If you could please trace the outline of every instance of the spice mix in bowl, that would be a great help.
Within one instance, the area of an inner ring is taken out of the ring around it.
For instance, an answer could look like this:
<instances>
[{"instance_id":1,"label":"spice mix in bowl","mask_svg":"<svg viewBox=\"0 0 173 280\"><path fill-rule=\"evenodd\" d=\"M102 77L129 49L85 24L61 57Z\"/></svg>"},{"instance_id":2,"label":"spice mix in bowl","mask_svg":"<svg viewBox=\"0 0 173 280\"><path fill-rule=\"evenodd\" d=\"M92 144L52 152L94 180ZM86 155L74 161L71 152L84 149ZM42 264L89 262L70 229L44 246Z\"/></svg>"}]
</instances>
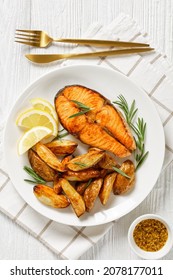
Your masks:
<instances>
[{"instance_id":1,"label":"spice mix in bowl","mask_svg":"<svg viewBox=\"0 0 173 280\"><path fill-rule=\"evenodd\" d=\"M147 214L137 218L131 225L129 229L128 235L128 239L131 249L139 256L144 259L159 259L166 255L170 250L173 246L173 232L171 228L167 222L163 217L157 215L151 214Z\"/></svg>"}]
</instances>

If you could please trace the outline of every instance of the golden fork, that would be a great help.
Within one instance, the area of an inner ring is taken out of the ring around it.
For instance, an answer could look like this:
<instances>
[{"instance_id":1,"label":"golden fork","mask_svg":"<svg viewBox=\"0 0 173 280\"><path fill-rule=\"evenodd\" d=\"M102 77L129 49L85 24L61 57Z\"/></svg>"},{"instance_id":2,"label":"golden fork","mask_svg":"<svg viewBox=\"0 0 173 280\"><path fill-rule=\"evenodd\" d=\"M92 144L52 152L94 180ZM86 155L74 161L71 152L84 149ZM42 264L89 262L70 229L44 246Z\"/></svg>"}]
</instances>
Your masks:
<instances>
[{"instance_id":1,"label":"golden fork","mask_svg":"<svg viewBox=\"0 0 173 280\"><path fill-rule=\"evenodd\" d=\"M154 50L155 49L151 48L147 47L148 48L131 48L115 50L102 51L96 52L87 53L83 53L57 54L26 54L25 57L31 61L35 62L36 63L47 63L67 58L67 59L72 58L92 57L106 56L121 55L136 53L147 52Z\"/></svg>"},{"instance_id":2,"label":"golden fork","mask_svg":"<svg viewBox=\"0 0 173 280\"><path fill-rule=\"evenodd\" d=\"M49 36L46 32L38 30L23 30L17 29L15 38L18 39L14 42L16 42L32 46L44 48L48 46L54 41L54 42L73 43L84 45L91 45L103 47L107 46L136 47L147 47L150 45L148 44L132 42L114 41L105 40L87 39L68 39L62 38L56 39Z\"/></svg>"}]
</instances>

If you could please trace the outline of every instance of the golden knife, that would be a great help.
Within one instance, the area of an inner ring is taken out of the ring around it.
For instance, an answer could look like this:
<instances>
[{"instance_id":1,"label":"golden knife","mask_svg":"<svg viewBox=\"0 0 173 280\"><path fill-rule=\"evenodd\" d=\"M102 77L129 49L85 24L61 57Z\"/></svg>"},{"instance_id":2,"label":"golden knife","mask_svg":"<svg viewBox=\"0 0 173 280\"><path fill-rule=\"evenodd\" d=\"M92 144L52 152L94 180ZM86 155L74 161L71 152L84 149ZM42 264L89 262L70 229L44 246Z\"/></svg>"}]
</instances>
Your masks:
<instances>
[{"instance_id":1,"label":"golden knife","mask_svg":"<svg viewBox=\"0 0 173 280\"><path fill-rule=\"evenodd\" d=\"M145 48L130 48L114 50L101 51L97 52L85 53L80 53L54 54L26 54L25 57L29 60L36 63L47 63L52 62L57 60L75 58L84 58L84 57L88 58L97 57L112 56L123 55L127 54L140 53L149 52L154 50L154 48L147 47Z\"/></svg>"}]
</instances>

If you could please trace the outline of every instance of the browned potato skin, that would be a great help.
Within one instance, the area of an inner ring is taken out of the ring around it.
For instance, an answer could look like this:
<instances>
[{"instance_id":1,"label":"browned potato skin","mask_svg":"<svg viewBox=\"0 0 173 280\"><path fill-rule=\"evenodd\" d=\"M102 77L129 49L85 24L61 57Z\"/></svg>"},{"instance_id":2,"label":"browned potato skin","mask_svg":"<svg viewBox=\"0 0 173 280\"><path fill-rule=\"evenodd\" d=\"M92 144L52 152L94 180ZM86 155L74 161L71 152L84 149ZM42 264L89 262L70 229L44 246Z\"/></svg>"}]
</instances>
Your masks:
<instances>
[{"instance_id":1,"label":"browned potato skin","mask_svg":"<svg viewBox=\"0 0 173 280\"><path fill-rule=\"evenodd\" d=\"M56 194L61 194L62 192L62 187L60 183L59 182L59 175L56 175L54 178L53 185L53 189Z\"/></svg>"},{"instance_id":2,"label":"browned potato skin","mask_svg":"<svg viewBox=\"0 0 173 280\"><path fill-rule=\"evenodd\" d=\"M47 147L57 156L62 156L74 153L74 152L76 149L78 145L76 142L68 140L56 140L46 144Z\"/></svg>"},{"instance_id":3,"label":"browned potato skin","mask_svg":"<svg viewBox=\"0 0 173 280\"><path fill-rule=\"evenodd\" d=\"M76 186L76 191L81 195L83 195L86 189L89 185L88 182L90 181L86 182L78 182L78 184Z\"/></svg>"},{"instance_id":4,"label":"browned potato skin","mask_svg":"<svg viewBox=\"0 0 173 280\"><path fill-rule=\"evenodd\" d=\"M94 150L89 150L89 152L85 154L83 154L79 156L77 156L70 161L67 165L68 169L72 170L73 171L78 171L87 169L94 166L95 165L102 159L104 155L104 151L100 150L96 150L92 149ZM75 163L79 163L84 164L84 166L75 164Z\"/></svg>"},{"instance_id":5,"label":"browned potato skin","mask_svg":"<svg viewBox=\"0 0 173 280\"><path fill-rule=\"evenodd\" d=\"M120 169L129 176L132 177L129 179L125 177L118 173L116 179L114 183L113 190L114 194L118 195L123 194L131 190L134 185L135 179L135 167L132 161L128 160L127 160L121 165Z\"/></svg>"},{"instance_id":6,"label":"browned potato skin","mask_svg":"<svg viewBox=\"0 0 173 280\"><path fill-rule=\"evenodd\" d=\"M103 178L110 172L106 169L100 169L100 176L98 177Z\"/></svg>"},{"instance_id":7,"label":"browned potato skin","mask_svg":"<svg viewBox=\"0 0 173 280\"><path fill-rule=\"evenodd\" d=\"M113 185L115 181L117 174L118 173L114 172L109 174L104 178L104 179L102 187L100 192L99 195L100 200L103 205L105 205L107 202L110 196L111 190L112 192Z\"/></svg>"},{"instance_id":8,"label":"browned potato skin","mask_svg":"<svg viewBox=\"0 0 173 280\"><path fill-rule=\"evenodd\" d=\"M73 157L72 155L67 155L69 156L66 156L62 159L61 164L62 162L62 166L63 164L66 169L66 166L68 163Z\"/></svg>"},{"instance_id":9,"label":"browned potato skin","mask_svg":"<svg viewBox=\"0 0 173 280\"><path fill-rule=\"evenodd\" d=\"M104 169L113 170L112 166L117 166L117 162L116 161L112 156L107 153L104 153L104 156L98 164L99 167Z\"/></svg>"},{"instance_id":10,"label":"browned potato skin","mask_svg":"<svg viewBox=\"0 0 173 280\"><path fill-rule=\"evenodd\" d=\"M40 184L35 186L34 186L33 190L34 194L38 199L41 202L46 205L50 206L54 208L64 208L68 206L70 204L69 201L65 195L57 195L52 188L48 187L49 186L41 185Z\"/></svg>"},{"instance_id":11,"label":"browned potato skin","mask_svg":"<svg viewBox=\"0 0 173 280\"><path fill-rule=\"evenodd\" d=\"M85 205L84 201L82 197L74 188L66 179L61 178L60 181L60 183L64 192L69 199L73 208L75 213L76 213L77 217L80 217L83 213L84 215L85 209Z\"/></svg>"},{"instance_id":12,"label":"browned potato skin","mask_svg":"<svg viewBox=\"0 0 173 280\"><path fill-rule=\"evenodd\" d=\"M31 149L28 152L28 158L32 168L38 175L46 181L49 182L53 181L56 174L56 171L50 167L38 156L36 152Z\"/></svg>"},{"instance_id":13,"label":"browned potato skin","mask_svg":"<svg viewBox=\"0 0 173 280\"><path fill-rule=\"evenodd\" d=\"M39 156L43 161L47 163L47 165L48 165L55 170L62 172L66 171L65 170L64 166L52 152L50 149L43 144L41 143L37 143L34 148L35 148L35 150Z\"/></svg>"},{"instance_id":14,"label":"browned potato skin","mask_svg":"<svg viewBox=\"0 0 173 280\"><path fill-rule=\"evenodd\" d=\"M67 171L63 173L62 177L70 181L87 181L92 178L98 178L100 176L101 172L100 170L92 169L94 168L90 168L82 171L75 171L67 170Z\"/></svg>"},{"instance_id":15,"label":"browned potato skin","mask_svg":"<svg viewBox=\"0 0 173 280\"><path fill-rule=\"evenodd\" d=\"M92 182L91 183L86 189L84 193L84 196L83 196L85 203L86 207L86 211L89 212L90 212L93 207L94 207L94 203L99 194L100 190L102 186L103 180L102 178L98 178L100 179L96 179Z\"/></svg>"}]
</instances>

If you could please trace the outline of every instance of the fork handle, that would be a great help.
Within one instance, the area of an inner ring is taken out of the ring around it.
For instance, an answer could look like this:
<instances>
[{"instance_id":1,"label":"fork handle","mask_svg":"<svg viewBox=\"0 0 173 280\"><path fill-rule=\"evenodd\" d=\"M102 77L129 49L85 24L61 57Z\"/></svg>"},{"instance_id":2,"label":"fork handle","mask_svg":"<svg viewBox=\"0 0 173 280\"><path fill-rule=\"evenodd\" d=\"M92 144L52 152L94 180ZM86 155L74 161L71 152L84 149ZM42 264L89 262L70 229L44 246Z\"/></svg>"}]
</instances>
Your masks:
<instances>
[{"instance_id":1,"label":"fork handle","mask_svg":"<svg viewBox=\"0 0 173 280\"><path fill-rule=\"evenodd\" d=\"M120 47L118 46L125 47L146 47L150 45L148 44L143 43L129 42L119 41L105 40L87 39L68 39L63 38L59 39L53 39L54 42L72 43L74 43L82 45L91 45L100 47L107 46L115 46Z\"/></svg>"},{"instance_id":2,"label":"fork handle","mask_svg":"<svg viewBox=\"0 0 173 280\"><path fill-rule=\"evenodd\" d=\"M57 60L75 58L93 57L106 56L120 55L136 53L146 52L154 50L153 48L132 48L134 49L126 48L128 49L112 50L105 51L86 53L78 53L54 54L26 54L25 57L30 60L37 63L47 63L52 62Z\"/></svg>"}]
</instances>

